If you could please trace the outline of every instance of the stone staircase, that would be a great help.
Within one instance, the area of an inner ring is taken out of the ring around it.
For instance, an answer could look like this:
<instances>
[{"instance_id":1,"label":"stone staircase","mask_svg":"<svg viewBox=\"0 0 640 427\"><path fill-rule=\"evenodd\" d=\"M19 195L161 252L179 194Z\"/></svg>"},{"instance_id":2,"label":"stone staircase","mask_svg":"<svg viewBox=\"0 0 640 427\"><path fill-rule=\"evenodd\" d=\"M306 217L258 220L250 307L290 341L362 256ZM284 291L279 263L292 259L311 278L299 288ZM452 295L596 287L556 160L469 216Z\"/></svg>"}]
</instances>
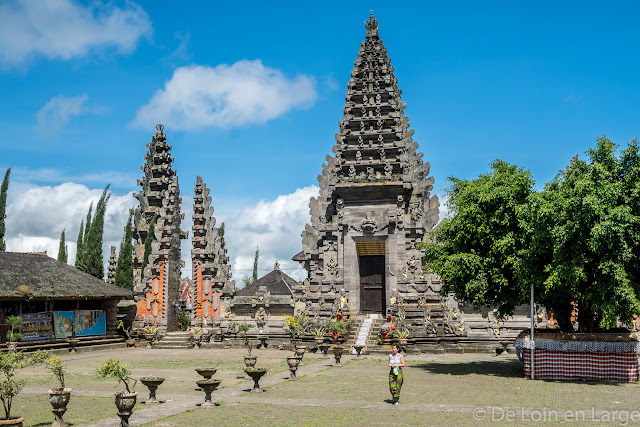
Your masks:
<instances>
[{"instance_id":1,"label":"stone staircase","mask_svg":"<svg viewBox=\"0 0 640 427\"><path fill-rule=\"evenodd\" d=\"M185 331L176 331L174 332L167 332L154 346L154 348L167 349L189 349L193 347L192 343L191 345L190 333Z\"/></svg>"},{"instance_id":2,"label":"stone staircase","mask_svg":"<svg viewBox=\"0 0 640 427\"><path fill-rule=\"evenodd\" d=\"M350 345L366 345L362 352L364 354L369 353L372 348L376 346L376 337L380 330L383 320L381 316L376 314L372 315L368 315L365 317L356 319L352 325ZM355 349L351 349L352 354L356 354Z\"/></svg>"}]
</instances>

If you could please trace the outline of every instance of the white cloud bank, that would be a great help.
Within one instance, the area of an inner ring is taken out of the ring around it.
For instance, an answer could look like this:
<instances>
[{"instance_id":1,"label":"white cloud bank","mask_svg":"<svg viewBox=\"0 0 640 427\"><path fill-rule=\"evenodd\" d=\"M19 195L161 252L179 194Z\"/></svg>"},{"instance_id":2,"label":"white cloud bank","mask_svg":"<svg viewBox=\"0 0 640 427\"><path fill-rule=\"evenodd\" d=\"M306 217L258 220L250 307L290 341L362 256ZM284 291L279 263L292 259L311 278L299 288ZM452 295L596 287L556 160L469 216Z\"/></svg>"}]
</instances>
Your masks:
<instances>
[{"instance_id":1,"label":"white cloud bank","mask_svg":"<svg viewBox=\"0 0 640 427\"><path fill-rule=\"evenodd\" d=\"M0 64L5 67L16 66L24 63L34 56L43 56L50 59L61 59L65 60L88 54L91 49L110 46L126 53L134 50L139 39L151 32L151 23L147 14L141 7L132 2L126 2L122 9L111 3L90 2L87 6L71 0L49 0L45 1L25 0L23 1L10 1L0 4Z\"/></svg>"},{"instance_id":2,"label":"white cloud bank","mask_svg":"<svg viewBox=\"0 0 640 427\"><path fill-rule=\"evenodd\" d=\"M315 79L310 76L298 75L293 78L287 78L282 71L264 66L260 60L242 60L232 65L223 64L213 67L195 65L177 68L163 89L157 91L147 104L138 109L134 124L144 128L150 128L160 121L173 129L191 131L209 127L230 127L248 124L263 123L278 117L295 108L304 108L310 106L316 99Z\"/></svg>"},{"instance_id":3,"label":"white cloud bank","mask_svg":"<svg viewBox=\"0 0 640 427\"><path fill-rule=\"evenodd\" d=\"M61 95L53 98L36 114L39 130L57 130L65 126L73 117L98 111L98 109L88 107L85 103L88 98L85 93L81 96L75 97L66 97Z\"/></svg>"},{"instance_id":4,"label":"white cloud bank","mask_svg":"<svg viewBox=\"0 0 640 427\"><path fill-rule=\"evenodd\" d=\"M261 201L254 206L244 208L240 213L227 217L219 216L217 226L221 222L225 222L225 237L232 267L233 276L237 285L241 284L243 276L251 276L256 246L260 249L259 262L259 278L271 271L276 260L280 263L282 269L285 273L298 280L306 278L306 271L300 269L300 265L290 259L301 250L302 239L301 235L305 225L310 220L308 204L311 197L318 195L319 189L316 185L298 189L293 193L279 196L273 201Z\"/></svg>"},{"instance_id":5,"label":"white cloud bank","mask_svg":"<svg viewBox=\"0 0 640 427\"><path fill-rule=\"evenodd\" d=\"M73 264L76 252L76 243L80 222L85 219L89 206L93 201L94 209L102 193L102 189L90 189L84 185L72 183L65 183L54 187L44 186L31 188L16 197L7 205L6 234L7 251L16 252L33 252L46 250L49 256L56 258L58 253L60 233L64 228L69 252L69 263ZM129 211L137 202L130 193L122 196L112 194L107 207L105 218L103 255L106 264L110 251L108 246L113 245L119 248Z\"/></svg>"}]
</instances>

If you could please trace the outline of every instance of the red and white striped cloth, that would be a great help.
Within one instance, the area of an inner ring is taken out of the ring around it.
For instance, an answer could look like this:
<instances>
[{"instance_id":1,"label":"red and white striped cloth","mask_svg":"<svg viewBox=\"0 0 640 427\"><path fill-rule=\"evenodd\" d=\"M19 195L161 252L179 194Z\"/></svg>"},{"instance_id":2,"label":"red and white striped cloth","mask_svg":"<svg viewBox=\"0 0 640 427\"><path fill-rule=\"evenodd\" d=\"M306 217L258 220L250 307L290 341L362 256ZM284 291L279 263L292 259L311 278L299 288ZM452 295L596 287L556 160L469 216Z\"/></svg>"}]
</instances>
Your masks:
<instances>
[{"instance_id":1,"label":"red and white striped cloth","mask_svg":"<svg viewBox=\"0 0 640 427\"><path fill-rule=\"evenodd\" d=\"M535 349L534 379L566 380L582 380L628 382L638 381L640 373L640 368L638 360L638 355L634 352L622 352L618 353L604 352L578 352ZM531 349L523 349L525 377L530 378L531 374Z\"/></svg>"}]
</instances>

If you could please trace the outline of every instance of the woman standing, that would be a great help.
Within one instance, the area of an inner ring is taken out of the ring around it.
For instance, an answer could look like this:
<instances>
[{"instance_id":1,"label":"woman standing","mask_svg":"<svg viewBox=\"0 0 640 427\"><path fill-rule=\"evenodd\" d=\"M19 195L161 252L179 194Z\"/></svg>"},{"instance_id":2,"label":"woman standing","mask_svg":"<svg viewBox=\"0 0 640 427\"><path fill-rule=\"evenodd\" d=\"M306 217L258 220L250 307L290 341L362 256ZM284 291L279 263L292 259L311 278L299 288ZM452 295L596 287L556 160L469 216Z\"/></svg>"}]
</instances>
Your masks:
<instances>
[{"instance_id":1,"label":"woman standing","mask_svg":"<svg viewBox=\"0 0 640 427\"><path fill-rule=\"evenodd\" d=\"M402 368L406 365L403 356L399 353L400 349L399 344L393 344L392 351L394 353L389 355L389 365L390 369L389 376L389 386L392 397L392 402L395 406L399 404L400 391L403 383L403 375Z\"/></svg>"}]
</instances>

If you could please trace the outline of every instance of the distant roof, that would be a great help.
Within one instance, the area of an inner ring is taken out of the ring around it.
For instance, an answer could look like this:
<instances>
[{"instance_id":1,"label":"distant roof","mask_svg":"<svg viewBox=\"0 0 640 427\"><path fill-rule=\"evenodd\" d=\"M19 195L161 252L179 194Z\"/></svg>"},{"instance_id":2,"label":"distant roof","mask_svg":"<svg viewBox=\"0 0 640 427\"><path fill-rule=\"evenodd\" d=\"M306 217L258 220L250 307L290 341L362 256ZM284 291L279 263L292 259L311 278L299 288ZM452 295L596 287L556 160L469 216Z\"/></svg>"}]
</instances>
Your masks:
<instances>
[{"instance_id":1,"label":"distant roof","mask_svg":"<svg viewBox=\"0 0 640 427\"><path fill-rule=\"evenodd\" d=\"M106 283L106 282L79 270L74 267L43 254L27 253L0 252L0 297L5 297L21 298L26 296L17 289L22 285L26 286L33 292L32 297L37 298L72 298L85 297L102 298L106 297L111 298L129 296L134 292Z\"/></svg>"},{"instance_id":2,"label":"distant roof","mask_svg":"<svg viewBox=\"0 0 640 427\"><path fill-rule=\"evenodd\" d=\"M293 293L293 287L297 285L297 282L292 278L281 271L278 265L276 269L247 286L237 291L235 295L242 296L251 296L256 294L260 286L265 286L269 291L271 295L282 295L291 296Z\"/></svg>"}]
</instances>

